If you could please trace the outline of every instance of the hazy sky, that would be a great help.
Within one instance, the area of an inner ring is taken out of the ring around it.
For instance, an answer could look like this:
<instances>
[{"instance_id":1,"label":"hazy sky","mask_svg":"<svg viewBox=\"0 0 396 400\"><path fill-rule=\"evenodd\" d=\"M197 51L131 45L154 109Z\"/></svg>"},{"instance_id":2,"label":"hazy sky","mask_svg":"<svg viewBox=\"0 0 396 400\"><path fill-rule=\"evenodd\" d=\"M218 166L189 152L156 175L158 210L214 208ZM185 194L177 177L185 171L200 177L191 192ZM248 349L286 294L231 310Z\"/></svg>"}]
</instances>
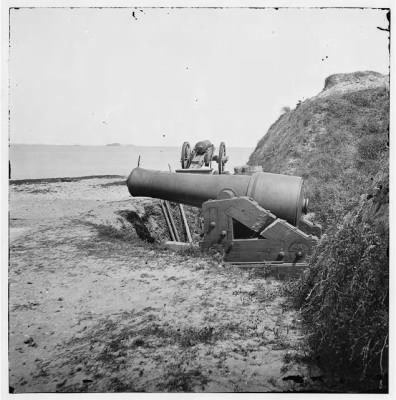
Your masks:
<instances>
[{"instance_id":1,"label":"hazy sky","mask_svg":"<svg viewBox=\"0 0 396 400\"><path fill-rule=\"evenodd\" d=\"M216 145L223 140L229 146L253 147L280 114L283 106L295 107L297 101L316 95L323 87L325 78L335 73L369 70L388 73L388 34L375 27L387 27L386 11L366 9L214 9L60 8L21 9L11 11L10 88L11 128L10 136L13 143L91 144L99 145L114 142L142 145L181 145L186 139L192 143L202 139L211 139Z\"/></svg>"}]
</instances>

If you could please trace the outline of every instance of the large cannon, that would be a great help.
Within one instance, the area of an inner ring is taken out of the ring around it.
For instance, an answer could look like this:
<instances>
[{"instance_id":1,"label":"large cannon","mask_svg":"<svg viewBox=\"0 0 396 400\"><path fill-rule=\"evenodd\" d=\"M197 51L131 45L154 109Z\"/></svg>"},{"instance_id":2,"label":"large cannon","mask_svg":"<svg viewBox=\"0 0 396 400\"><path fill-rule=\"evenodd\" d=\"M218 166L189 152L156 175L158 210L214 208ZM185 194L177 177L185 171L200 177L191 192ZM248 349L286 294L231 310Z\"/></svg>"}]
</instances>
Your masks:
<instances>
[{"instance_id":1,"label":"large cannon","mask_svg":"<svg viewBox=\"0 0 396 400\"><path fill-rule=\"evenodd\" d=\"M300 177L259 172L251 176L241 175L203 175L153 171L135 167L128 178L127 183L130 195L158 198L202 208L204 223L203 241L199 244L204 249L220 244L225 250L225 260L239 262L268 262L294 263L302 261L316 242L317 238L298 229L302 214L307 212L308 200L304 197L303 181Z\"/></svg>"}]
</instances>

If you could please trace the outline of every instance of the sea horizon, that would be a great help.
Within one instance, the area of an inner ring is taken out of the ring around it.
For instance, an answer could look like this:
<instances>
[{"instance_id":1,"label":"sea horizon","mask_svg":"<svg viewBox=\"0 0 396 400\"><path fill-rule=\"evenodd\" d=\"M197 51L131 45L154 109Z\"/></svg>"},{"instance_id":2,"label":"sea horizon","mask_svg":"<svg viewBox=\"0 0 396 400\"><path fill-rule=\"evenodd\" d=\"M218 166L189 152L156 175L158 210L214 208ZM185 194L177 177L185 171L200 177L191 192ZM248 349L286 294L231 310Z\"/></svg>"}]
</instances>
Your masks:
<instances>
[{"instance_id":1,"label":"sea horizon","mask_svg":"<svg viewBox=\"0 0 396 400\"><path fill-rule=\"evenodd\" d=\"M39 143L15 143L9 142L9 146L51 146L68 147L72 147L76 146L81 147L105 147L109 146L122 147L131 147L129 146L138 147L150 147L173 148L180 148L181 151L182 144L181 146L174 145L139 145L123 143L117 143L117 142L105 144L55 144L47 143L43 144ZM227 146L227 148L238 149L254 149L257 144L253 146ZM190 144L193 145L192 141Z\"/></svg>"},{"instance_id":2,"label":"sea horizon","mask_svg":"<svg viewBox=\"0 0 396 400\"><path fill-rule=\"evenodd\" d=\"M180 168L181 146L143 146L123 144L117 145L62 145L9 143L10 180L19 180L80 177L113 175L128 176L132 169L136 167L140 158L140 167L150 169L166 171ZM226 151L229 158L225 170L233 173L236 166L245 165L255 147L227 147ZM217 170L217 162L212 162L212 167ZM216 146L215 154L219 151Z\"/></svg>"}]
</instances>

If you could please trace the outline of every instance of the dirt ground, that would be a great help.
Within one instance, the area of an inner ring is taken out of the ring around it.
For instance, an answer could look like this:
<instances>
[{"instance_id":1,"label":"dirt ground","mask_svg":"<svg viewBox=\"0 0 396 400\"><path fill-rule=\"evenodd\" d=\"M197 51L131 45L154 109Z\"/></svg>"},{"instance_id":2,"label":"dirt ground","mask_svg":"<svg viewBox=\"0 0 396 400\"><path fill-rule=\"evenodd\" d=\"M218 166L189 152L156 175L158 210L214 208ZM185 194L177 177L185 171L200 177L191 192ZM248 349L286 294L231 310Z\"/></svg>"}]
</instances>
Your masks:
<instances>
[{"instance_id":1,"label":"dirt ground","mask_svg":"<svg viewBox=\"0 0 396 400\"><path fill-rule=\"evenodd\" d=\"M71 182L38 182L10 186L9 341L9 383L11 392L171 392L182 391L205 392L251 392L326 391L321 371L306 361L298 313L289 307L283 294L283 282L264 278L254 271L223 265L217 257L203 256L193 250L175 253L158 244L145 243L118 213L135 208L134 201L120 180L95 178Z\"/></svg>"}]
</instances>

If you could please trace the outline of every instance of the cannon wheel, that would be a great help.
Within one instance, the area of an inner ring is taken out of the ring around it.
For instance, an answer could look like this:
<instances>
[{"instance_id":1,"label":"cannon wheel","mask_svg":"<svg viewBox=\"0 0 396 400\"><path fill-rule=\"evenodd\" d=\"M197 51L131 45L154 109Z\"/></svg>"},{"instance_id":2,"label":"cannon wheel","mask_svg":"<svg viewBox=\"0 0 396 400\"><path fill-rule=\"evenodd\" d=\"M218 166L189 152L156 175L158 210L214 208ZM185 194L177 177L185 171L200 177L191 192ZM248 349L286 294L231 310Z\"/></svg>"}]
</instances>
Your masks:
<instances>
[{"instance_id":1,"label":"cannon wheel","mask_svg":"<svg viewBox=\"0 0 396 400\"><path fill-rule=\"evenodd\" d=\"M182 169L188 169L191 161L190 159L191 153L191 148L189 142L184 142L182 146L181 157L181 165Z\"/></svg>"},{"instance_id":2,"label":"cannon wheel","mask_svg":"<svg viewBox=\"0 0 396 400\"><path fill-rule=\"evenodd\" d=\"M224 172L224 167L226 160L226 147L224 142L221 142L219 148L219 153L217 161L218 163L218 170L219 174L223 174Z\"/></svg>"}]
</instances>

